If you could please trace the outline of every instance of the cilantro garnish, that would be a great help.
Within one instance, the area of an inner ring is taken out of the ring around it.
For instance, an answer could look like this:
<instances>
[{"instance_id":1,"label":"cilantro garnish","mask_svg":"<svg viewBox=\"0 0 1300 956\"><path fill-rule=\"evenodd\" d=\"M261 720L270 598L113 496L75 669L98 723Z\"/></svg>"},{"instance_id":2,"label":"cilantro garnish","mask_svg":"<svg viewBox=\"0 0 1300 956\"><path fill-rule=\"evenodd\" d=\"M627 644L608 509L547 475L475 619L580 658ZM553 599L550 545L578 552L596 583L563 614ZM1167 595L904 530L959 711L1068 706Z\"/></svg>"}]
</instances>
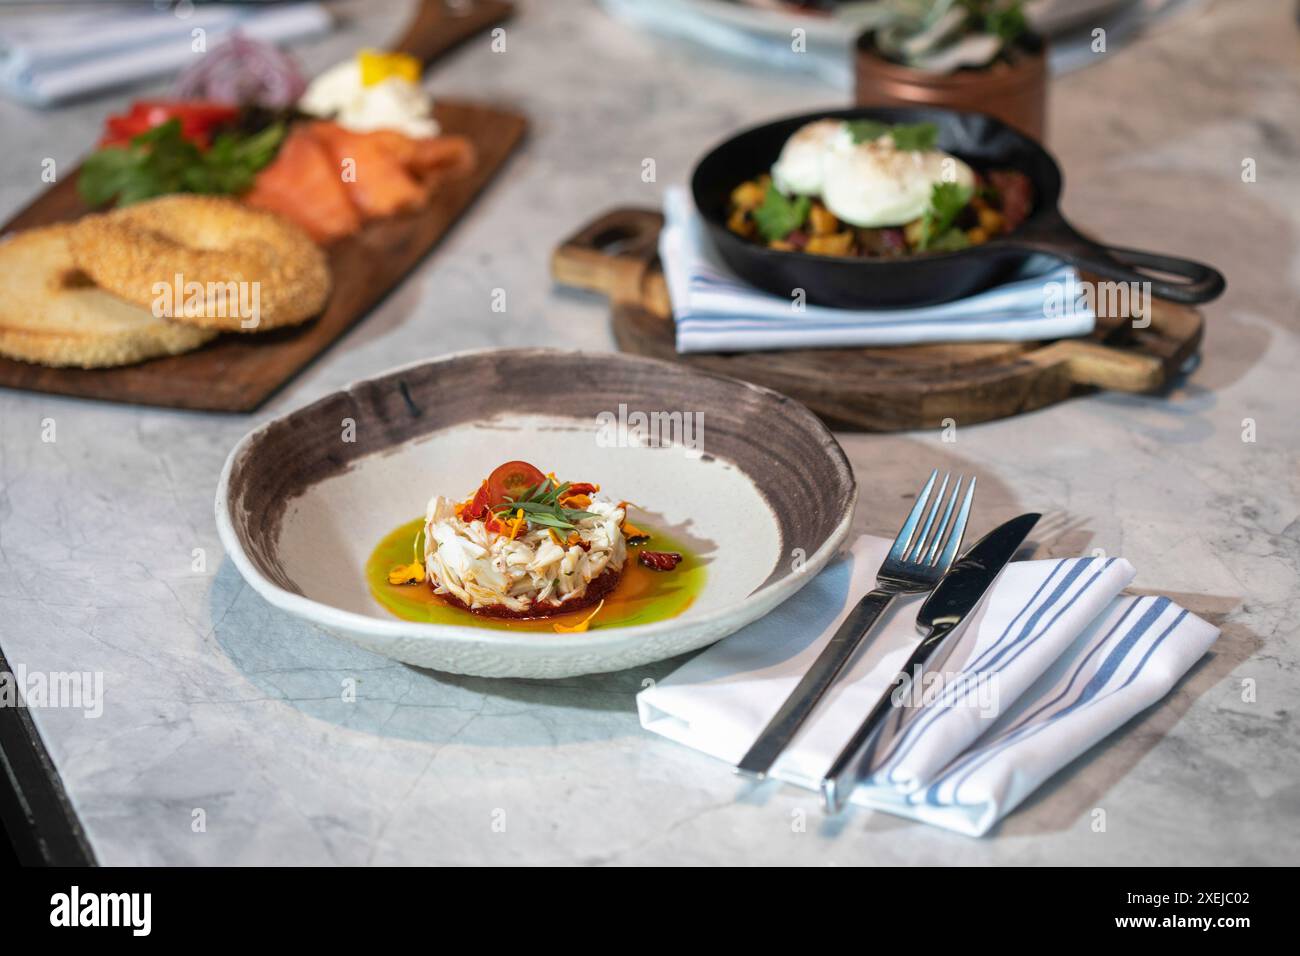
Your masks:
<instances>
[{"instance_id":1,"label":"cilantro garnish","mask_svg":"<svg viewBox=\"0 0 1300 956\"><path fill-rule=\"evenodd\" d=\"M929 241L925 249L931 252L942 252L959 251L968 247L971 243L965 232L958 228L950 228Z\"/></svg>"},{"instance_id":2,"label":"cilantro garnish","mask_svg":"<svg viewBox=\"0 0 1300 956\"><path fill-rule=\"evenodd\" d=\"M847 126L854 144L873 141L887 134L891 136L897 149L901 151L925 151L933 148L937 142L938 128L934 123L898 124L892 125L869 119L847 121Z\"/></svg>"},{"instance_id":3,"label":"cilantro garnish","mask_svg":"<svg viewBox=\"0 0 1300 956\"><path fill-rule=\"evenodd\" d=\"M768 241L785 239L789 234L803 225L807 218L811 207L811 200L808 196L786 197L769 182L763 203L752 212L753 219L762 238Z\"/></svg>"},{"instance_id":4,"label":"cilantro garnish","mask_svg":"<svg viewBox=\"0 0 1300 956\"><path fill-rule=\"evenodd\" d=\"M952 250L951 240L944 238L944 234L950 230L957 217L970 201L973 194L971 187L952 182L935 183L932 189L930 204L923 217L917 249L923 250L941 247Z\"/></svg>"},{"instance_id":5,"label":"cilantro garnish","mask_svg":"<svg viewBox=\"0 0 1300 956\"><path fill-rule=\"evenodd\" d=\"M855 144L872 141L881 137L892 130L890 124L870 119L849 120L846 124L852 140Z\"/></svg>"}]
</instances>

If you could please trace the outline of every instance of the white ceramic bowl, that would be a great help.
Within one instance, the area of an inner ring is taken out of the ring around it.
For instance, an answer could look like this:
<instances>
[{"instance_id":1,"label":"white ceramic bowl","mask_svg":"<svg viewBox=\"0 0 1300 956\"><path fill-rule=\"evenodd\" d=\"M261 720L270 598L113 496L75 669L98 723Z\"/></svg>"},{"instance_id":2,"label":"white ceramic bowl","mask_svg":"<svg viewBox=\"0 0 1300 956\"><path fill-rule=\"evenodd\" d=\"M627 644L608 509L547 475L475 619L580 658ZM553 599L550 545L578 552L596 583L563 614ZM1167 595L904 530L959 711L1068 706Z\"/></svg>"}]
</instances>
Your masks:
<instances>
[{"instance_id":1,"label":"white ceramic bowl","mask_svg":"<svg viewBox=\"0 0 1300 956\"><path fill-rule=\"evenodd\" d=\"M241 575L270 603L376 652L419 666L480 676L552 678L628 668L706 646L769 612L803 586L841 546L850 526L857 489L844 454L827 429L806 408L770 390L671 364L617 354L526 350L496 350L459 354L395 370L351 386L262 426L241 440L227 459L216 493L216 521L222 542ZM363 569L374 546L395 527L420 515L432 494L465 495L498 463L518 458L565 476L598 482L608 494L642 505L655 527L689 541L706 564L706 582L690 607L676 618L635 626L609 626L573 634L498 630L408 621L391 616L370 594ZM660 420L679 443L657 448L634 428L636 411L680 416ZM696 430L671 432L677 422L689 420Z\"/></svg>"}]
</instances>

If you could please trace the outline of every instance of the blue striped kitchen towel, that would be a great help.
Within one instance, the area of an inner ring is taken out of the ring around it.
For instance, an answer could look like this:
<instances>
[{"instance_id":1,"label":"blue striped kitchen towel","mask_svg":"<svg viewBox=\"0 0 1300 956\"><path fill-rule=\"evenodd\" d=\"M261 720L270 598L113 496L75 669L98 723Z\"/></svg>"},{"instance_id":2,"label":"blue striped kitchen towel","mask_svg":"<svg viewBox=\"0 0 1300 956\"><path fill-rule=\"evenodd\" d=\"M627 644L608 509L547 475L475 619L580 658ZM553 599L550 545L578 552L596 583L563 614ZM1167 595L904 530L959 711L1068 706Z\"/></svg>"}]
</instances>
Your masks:
<instances>
[{"instance_id":1,"label":"blue striped kitchen towel","mask_svg":"<svg viewBox=\"0 0 1300 956\"><path fill-rule=\"evenodd\" d=\"M324 33L332 27L331 13L318 2L282 4L212 3L179 5L135 3L98 3L74 9L9 10L0 22L0 94L28 105L46 107L174 73L196 61L236 30L253 39L276 45Z\"/></svg>"},{"instance_id":2,"label":"blue striped kitchen towel","mask_svg":"<svg viewBox=\"0 0 1300 956\"><path fill-rule=\"evenodd\" d=\"M1122 558L1082 557L1009 564L942 661L934 661L900 703L879 747L872 778L855 789L852 802L976 836L983 835L1057 771L1165 695L1214 642L1219 630L1165 598L1122 595L1135 570ZM871 588L891 541L865 536L775 612L710 648L637 697L643 727L735 765L857 602ZM841 747L874 704L920 639L913 623L924 595L897 599L871 640L773 768L773 777L814 790Z\"/></svg>"},{"instance_id":3,"label":"blue striped kitchen towel","mask_svg":"<svg viewBox=\"0 0 1300 956\"><path fill-rule=\"evenodd\" d=\"M659 252L674 313L678 353L904 345L934 342L1040 340L1086 335L1094 329L1095 315L1083 293L1076 270L1048 256L1033 257L1011 280L962 300L924 307L870 311L848 310L807 305L796 311L791 300L752 288L731 273L713 246L689 195L682 188L670 188L665 195L665 224L659 238Z\"/></svg>"}]
</instances>

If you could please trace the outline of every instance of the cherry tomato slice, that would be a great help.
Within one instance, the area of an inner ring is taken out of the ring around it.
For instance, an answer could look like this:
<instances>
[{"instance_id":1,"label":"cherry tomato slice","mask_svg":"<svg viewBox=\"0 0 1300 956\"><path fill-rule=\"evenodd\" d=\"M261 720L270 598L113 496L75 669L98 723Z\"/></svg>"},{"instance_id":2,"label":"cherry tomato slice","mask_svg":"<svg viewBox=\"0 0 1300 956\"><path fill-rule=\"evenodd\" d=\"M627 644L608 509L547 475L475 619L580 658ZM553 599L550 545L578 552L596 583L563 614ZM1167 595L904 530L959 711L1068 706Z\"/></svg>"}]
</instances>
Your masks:
<instances>
[{"instance_id":1,"label":"cherry tomato slice","mask_svg":"<svg viewBox=\"0 0 1300 956\"><path fill-rule=\"evenodd\" d=\"M546 477L541 471L531 464L521 461L511 461L501 465L492 472L488 479L488 492L490 505L494 507L519 497L530 489L544 481Z\"/></svg>"}]
</instances>

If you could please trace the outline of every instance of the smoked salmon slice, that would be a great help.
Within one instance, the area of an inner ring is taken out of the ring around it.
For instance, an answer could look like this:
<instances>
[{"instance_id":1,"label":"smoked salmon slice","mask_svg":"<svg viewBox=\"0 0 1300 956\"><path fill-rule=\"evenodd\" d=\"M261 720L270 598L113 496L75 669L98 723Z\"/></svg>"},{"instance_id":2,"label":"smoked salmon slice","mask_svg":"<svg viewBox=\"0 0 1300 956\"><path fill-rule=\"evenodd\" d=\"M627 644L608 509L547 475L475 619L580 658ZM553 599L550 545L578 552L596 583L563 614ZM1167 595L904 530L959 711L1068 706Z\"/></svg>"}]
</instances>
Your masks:
<instances>
[{"instance_id":1,"label":"smoked salmon slice","mask_svg":"<svg viewBox=\"0 0 1300 956\"><path fill-rule=\"evenodd\" d=\"M418 183L427 201L444 181L468 174L476 164L476 152L471 141L460 135L445 135L427 138L412 138L392 130L378 130L363 134L387 154L401 163Z\"/></svg>"},{"instance_id":2,"label":"smoked salmon slice","mask_svg":"<svg viewBox=\"0 0 1300 956\"><path fill-rule=\"evenodd\" d=\"M475 146L465 137L453 135L414 139L391 129L357 133L326 120L293 127L274 161L257 174L252 189L242 197L250 205L280 214L304 228L318 243L328 243L357 231L364 220L386 217L423 206L443 181L470 173L476 164Z\"/></svg>"},{"instance_id":3,"label":"smoked salmon slice","mask_svg":"<svg viewBox=\"0 0 1300 956\"><path fill-rule=\"evenodd\" d=\"M410 164L412 168L420 172L435 171L452 175L463 175L472 171L476 163L476 155L473 145L466 137L448 135L414 140L415 147L414 156Z\"/></svg>"},{"instance_id":4,"label":"smoked salmon slice","mask_svg":"<svg viewBox=\"0 0 1300 956\"><path fill-rule=\"evenodd\" d=\"M344 176L342 185L355 206L366 219L385 217L416 208L424 203L425 192L406 169L400 159L387 151L383 141L374 139L368 134L355 133L330 122L311 123L310 132L325 148L333 158L336 168L352 169L352 177Z\"/></svg>"},{"instance_id":5,"label":"smoked salmon slice","mask_svg":"<svg viewBox=\"0 0 1300 956\"><path fill-rule=\"evenodd\" d=\"M452 174L462 174L470 172L475 164L475 152L472 144L465 136L447 135L425 138L412 138L391 130L377 130L363 135L375 143L409 170L419 174L435 170Z\"/></svg>"},{"instance_id":6,"label":"smoked salmon slice","mask_svg":"<svg viewBox=\"0 0 1300 956\"><path fill-rule=\"evenodd\" d=\"M298 224L318 243L328 243L360 229L361 217L344 186L340 167L318 140L304 127L293 130L284 141L274 161L258 173L251 190L241 198L250 205L277 213Z\"/></svg>"}]
</instances>

